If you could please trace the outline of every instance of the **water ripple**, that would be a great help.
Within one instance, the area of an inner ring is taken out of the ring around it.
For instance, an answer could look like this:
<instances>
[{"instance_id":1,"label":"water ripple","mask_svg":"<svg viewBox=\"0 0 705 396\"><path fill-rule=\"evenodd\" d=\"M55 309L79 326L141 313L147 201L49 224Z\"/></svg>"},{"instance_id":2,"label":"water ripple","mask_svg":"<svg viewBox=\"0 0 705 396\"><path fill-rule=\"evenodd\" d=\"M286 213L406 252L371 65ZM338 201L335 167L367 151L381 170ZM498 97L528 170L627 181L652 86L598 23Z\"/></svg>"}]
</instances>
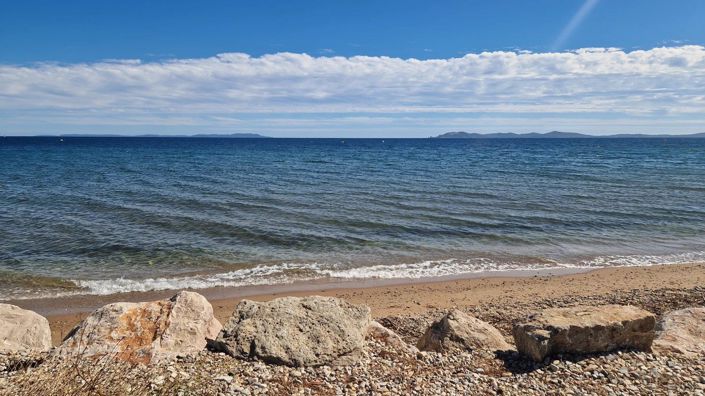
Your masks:
<instances>
[{"instance_id":1,"label":"water ripple","mask_svg":"<svg viewBox=\"0 0 705 396\"><path fill-rule=\"evenodd\" d=\"M541 265L620 265L635 262L650 263L650 257L671 257L705 251L705 140L681 139L666 140L626 139L441 141L425 139L347 140L345 145L334 139L231 139L71 138L61 143L53 138L5 138L0 145L0 297L25 293L35 295L42 288L66 292L108 290L108 283L128 291L168 284L215 285L289 281L295 277L440 274ZM236 267L235 276L213 275ZM535 260L516 260L517 255ZM271 270L287 262L290 266Z\"/></svg>"}]
</instances>

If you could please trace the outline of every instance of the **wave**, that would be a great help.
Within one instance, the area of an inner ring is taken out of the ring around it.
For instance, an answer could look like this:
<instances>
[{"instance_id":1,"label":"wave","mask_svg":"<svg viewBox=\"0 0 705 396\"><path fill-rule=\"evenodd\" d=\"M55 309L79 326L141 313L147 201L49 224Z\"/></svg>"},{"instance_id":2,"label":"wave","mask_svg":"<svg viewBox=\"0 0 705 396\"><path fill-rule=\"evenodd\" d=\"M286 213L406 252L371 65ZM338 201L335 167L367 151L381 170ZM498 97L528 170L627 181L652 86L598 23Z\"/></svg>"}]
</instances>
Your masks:
<instances>
[{"instance_id":1,"label":"wave","mask_svg":"<svg viewBox=\"0 0 705 396\"><path fill-rule=\"evenodd\" d=\"M612 255L600 256L580 262L580 265L585 268L623 267L647 266L669 264L682 264L698 262L705 262L705 251L690 252L664 255Z\"/></svg>"},{"instance_id":2,"label":"wave","mask_svg":"<svg viewBox=\"0 0 705 396\"><path fill-rule=\"evenodd\" d=\"M166 277L139 279L122 278L99 280L72 280L87 294L103 295L135 291L139 292L160 290L181 289L200 289L214 287L227 287L269 285L289 283L299 280L310 280L315 279L315 263L310 265L302 264L283 263L272 265L260 265L252 268L242 269L217 274L197 275L177 277Z\"/></svg>"},{"instance_id":3,"label":"wave","mask_svg":"<svg viewBox=\"0 0 705 396\"><path fill-rule=\"evenodd\" d=\"M489 274L508 271L517 272L544 270L577 269L592 269L610 267L643 266L705 262L705 251L663 255L607 255L569 262L540 258L501 259L485 257L458 259L429 260L413 263L408 263L354 267L344 266L340 264L304 263L283 263L268 265L262 265L220 273L183 276L136 279L122 278L90 280L80 279L65 281L76 287L46 290L43 296L90 295L105 295L128 292L139 292L182 289L200 289L216 287L231 287L277 285L324 279L338 280L391 279L425 279L476 274ZM40 296L35 289L31 294L12 296L17 299L28 298L36 298Z\"/></svg>"},{"instance_id":4,"label":"wave","mask_svg":"<svg viewBox=\"0 0 705 396\"><path fill-rule=\"evenodd\" d=\"M324 279L335 280L392 279L430 279L443 277L493 273L510 271L519 273L539 270L592 269L610 267L626 267L705 262L705 251L663 255L606 255L568 262L541 258L501 258L479 257L459 259L427 260L413 263L385 264L356 267L341 264L307 263L281 263L234 270L220 273L134 279L130 278L95 279L64 279L28 276L2 276L9 286L0 291L4 298L18 299L80 295L108 295L117 293L185 289L200 289L216 287L233 287L277 285Z\"/></svg>"}]
</instances>

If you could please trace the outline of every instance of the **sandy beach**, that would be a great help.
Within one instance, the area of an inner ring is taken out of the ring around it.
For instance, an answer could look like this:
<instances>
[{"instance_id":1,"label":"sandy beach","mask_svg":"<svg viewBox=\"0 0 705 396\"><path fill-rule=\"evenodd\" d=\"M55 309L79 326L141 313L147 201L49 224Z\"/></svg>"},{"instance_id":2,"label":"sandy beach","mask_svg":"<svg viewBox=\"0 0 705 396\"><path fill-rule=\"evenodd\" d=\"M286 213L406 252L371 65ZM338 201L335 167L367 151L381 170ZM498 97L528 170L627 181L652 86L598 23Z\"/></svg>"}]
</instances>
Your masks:
<instances>
[{"instance_id":1,"label":"sandy beach","mask_svg":"<svg viewBox=\"0 0 705 396\"><path fill-rule=\"evenodd\" d=\"M452 307L470 307L489 303L500 305L515 302L528 302L546 299L559 299L567 296L580 297L610 294L635 290L646 291L666 288L685 289L705 285L705 263L693 263L640 267L607 268L569 274L527 273L521 276L507 274L503 276L486 276L476 275L463 279L415 281L410 280L320 283L244 288L218 288L197 290L212 302L216 317L222 322L226 321L242 298L262 301L284 296L318 295L339 297L354 303L369 305L375 318L394 316L410 316ZM73 327L92 310L108 303L118 301L150 301L171 296L175 291L132 293L104 296L85 296L45 299L12 301L11 303L46 315L51 325L53 343L57 345Z\"/></svg>"},{"instance_id":2,"label":"sandy beach","mask_svg":"<svg viewBox=\"0 0 705 396\"><path fill-rule=\"evenodd\" d=\"M447 394L580 395L705 394L705 357L628 349L588 355L559 354L541 362L533 361L513 350L512 327L532 314L548 308L585 306L596 307L612 304L643 311L659 320L677 310L705 306L705 263L596 269L587 272L522 276L508 274L465 278L421 281L378 281L299 284L273 287L199 289L212 304L216 318L224 323L242 298L262 301L284 296L318 295L340 297L350 302L370 306L373 318L402 342L368 336L364 343L365 350L356 364L309 367L291 367L233 358L224 353L205 348L194 355L157 365L127 365L116 362L94 365L90 359L66 360L39 355L8 356L0 383L6 385L5 394L72 394L84 391L86 377L92 389L107 394L227 394L296 395L383 394L443 395ZM469 351L421 352L414 347L431 324L447 313L452 307L494 326L511 350L497 353L481 349ZM46 312L51 326L53 342L56 346L67 332L95 307L114 301L148 301L170 296L174 291L17 301L13 303ZM54 387L55 380L63 386Z\"/></svg>"},{"instance_id":3,"label":"sandy beach","mask_svg":"<svg viewBox=\"0 0 705 396\"><path fill-rule=\"evenodd\" d=\"M442 396L451 395L584 396L705 395L705 28L705 0L650 1L550 0L537 5L528 1L259 1L171 2L31 1L4 1L0 23L0 396Z\"/></svg>"}]
</instances>

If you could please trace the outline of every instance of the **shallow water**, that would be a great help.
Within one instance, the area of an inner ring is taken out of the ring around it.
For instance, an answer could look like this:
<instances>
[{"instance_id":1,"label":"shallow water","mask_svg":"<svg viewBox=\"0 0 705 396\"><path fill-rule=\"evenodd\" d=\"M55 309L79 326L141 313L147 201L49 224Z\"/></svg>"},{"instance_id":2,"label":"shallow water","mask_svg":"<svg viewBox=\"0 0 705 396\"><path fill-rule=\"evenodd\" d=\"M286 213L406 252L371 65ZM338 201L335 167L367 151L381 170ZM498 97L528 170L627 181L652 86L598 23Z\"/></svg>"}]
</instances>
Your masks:
<instances>
[{"instance_id":1,"label":"shallow water","mask_svg":"<svg viewBox=\"0 0 705 396\"><path fill-rule=\"evenodd\" d=\"M313 278L422 277L494 270L653 264L705 260L705 139L495 139L489 140L375 139L81 138L5 138L0 138L0 299L73 293L109 293L134 290L280 283Z\"/></svg>"}]
</instances>

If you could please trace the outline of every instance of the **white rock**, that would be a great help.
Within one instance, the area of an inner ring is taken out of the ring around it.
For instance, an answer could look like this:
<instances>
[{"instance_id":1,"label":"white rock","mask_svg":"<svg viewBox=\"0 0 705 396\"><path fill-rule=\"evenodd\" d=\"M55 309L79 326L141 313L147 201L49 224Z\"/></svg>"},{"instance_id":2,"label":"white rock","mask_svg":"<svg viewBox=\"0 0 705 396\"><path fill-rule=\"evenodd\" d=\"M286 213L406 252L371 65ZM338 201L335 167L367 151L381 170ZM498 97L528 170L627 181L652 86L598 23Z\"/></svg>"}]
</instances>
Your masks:
<instances>
[{"instance_id":1,"label":"white rock","mask_svg":"<svg viewBox=\"0 0 705 396\"><path fill-rule=\"evenodd\" d=\"M501 351L514 349L505 340L502 334L493 326L459 310L453 309L429 327L419 341L417 345L420 350L440 352L456 349L468 351L477 350Z\"/></svg>"},{"instance_id":2,"label":"white rock","mask_svg":"<svg viewBox=\"0 0 705 396\"><path fill-rule=\"evenodd\" d=\"M222 381L227 383L229 384L233 381L233 377L229 375L222 375L214 378L214 380L218 381Z\"/></svg>"},{"instance_id":3,"label":"white rock","mask_svg":"<svg viewBox=\"0 0 705 396\"><path fill-rule=\"evenodd\" d=\"M40 315L32 311L23 309L13 305L0 303L0 352L4 353L9 352L34 351L44 352L50 349L52 345L51 338L51 331L47 319Z\"/></svg>"},{"instance_id":4,"label":"white rock","mask_svg":"<svg viewBox=\"0 0 705 396\"><path fill-rule=\"evenodd\" d=\"M654 351L661 354L676 353L691 357L705 356L705 308L700 307L698 308L689 308L671 312L664 315L657 326L657 338L655 339L652 347Z\"/></svg>"}]
</instances>

